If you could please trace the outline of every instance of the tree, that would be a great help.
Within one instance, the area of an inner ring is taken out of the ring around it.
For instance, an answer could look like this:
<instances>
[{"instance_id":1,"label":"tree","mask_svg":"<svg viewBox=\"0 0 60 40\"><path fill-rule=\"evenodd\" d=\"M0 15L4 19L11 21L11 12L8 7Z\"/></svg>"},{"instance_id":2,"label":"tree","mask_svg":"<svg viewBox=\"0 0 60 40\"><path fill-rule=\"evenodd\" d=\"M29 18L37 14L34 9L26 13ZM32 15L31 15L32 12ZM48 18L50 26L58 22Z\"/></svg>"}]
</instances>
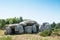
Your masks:
<instances>
[{"instance_id":1,"label":"tree","mask_svg":"<svg viewBox=\"0 0 60 40\"><path fill-rule=\"evenodd\" d=\"M14 17L15 18L10 18L4 19L0 19L0 28L4 28L5 24L11 24L18 23L23 21L23 18L22 17L18 18Z\"/></svg>"},{"instance_id":2,"label":"tree","mask_svg":"<svg viewBox=\"0 0 60 40\"><path fill-rule=\"evenodd\" d=\"M54 21L51 25L52 29L54 29L56 25L56 23Z\"/></svg>"},{"instance_id":3,"label":"tree","mask_svg":"<svg viewBox=\"0 0 60 40\"><path fill-rule=\"evenodd\" d=\"M21 17L17 18L16 19L17 23L19 23L23 21L23 18Z\"/></svg>"},{"instance_id":4,"label":"tree","mask_svg":"<svg viewBox=\"0 0 60 40\"><path fill-rule=\"evenodd\" d=\"M13 23L18 23L18 20L15 16L13 19L12 17Z\"/></svg>"},{"instance_id":5,"label":"tree","mask_svg":"<svg viewBox=\"0 0 60 40\"><path fill-rule=\"evenodd\" d=\"M8 18L5 20L6 24L9 24L9 18Z\"/></svg>"},{"instance_id":6,"label":"tree","mask_svg":"<svg viewBox=\"0 0 60 40\"><path fill-rule=\"evenodd\" d=\"M20 16L20 22L24 21L23 20L22 16L21 18Z\"/></svg>"},{"instance_id":7,"label":"tree","mask_svg":"<svg viewBox=\"0 0 60 40\"><path fill-rule=\"evenodd\" d=\"M9 24L13 24L13 20L11 18L9 21Z\"/></svg>"},{"instance_id":8,"label":"tree","mask_svg":"<svg viewBox=\"0 0 60 40\"><path fill-rule=\"evenodd\" d=\"M55 27L55 29L60 29L60 23L57 23Z\"/></svg>"},{"instance_id":9,"label":"tree","mask_svg":"<svg viewBox=\"0 0 60 40\"><path fill-rule=\"evenodd\" d=\"M0 19L0 28L4 28L5 24L5 20L4 19Z\"/></svg>"}]
</instances>

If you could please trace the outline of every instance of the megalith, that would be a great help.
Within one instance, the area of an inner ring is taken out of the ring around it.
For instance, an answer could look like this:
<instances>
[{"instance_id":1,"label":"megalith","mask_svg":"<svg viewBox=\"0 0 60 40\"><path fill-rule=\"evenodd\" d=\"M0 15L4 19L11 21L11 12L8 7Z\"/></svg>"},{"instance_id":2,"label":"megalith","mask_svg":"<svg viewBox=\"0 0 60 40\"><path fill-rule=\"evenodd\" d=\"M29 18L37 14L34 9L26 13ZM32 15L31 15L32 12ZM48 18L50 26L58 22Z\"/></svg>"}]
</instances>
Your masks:
<instances>
[{"instance_id":1,"label":"megalith","mask_svg":"<svg viewBox=\"0 0 60 40\"><path fill-rule=\"evenodd\" d=\"M26 26L25 29L25 33L32 33L32 26Z\"/></svg>"},{"instance_id":2,"label":"megalith","mask_svg":"<svg viewBox=\"0 0 60 40\"><path fill-rule=\"evenodd\" d=\"M43 23L39 28L40 31L49 30L51 30L52 29L49 23Z\"/></svg>"},{"instance_id":3,"label":"megalith","mask_svg":"<svg viewBox=\"0 0 60 40\"><path fill-rule=\"evenodd\" d=\"M17 25L17 27L15 27L15 32L18 33L24 33L24 30L22 25Z\"/></svg>"},{"instance_id":4,"label":"megalith","mask_svg":"<svg viewBox=\"0 0 60 40\"><path fill-rule=\"evenodd\" d=\"M10 27L6 27L5 34L11 34L11 32L12 32Z\"/></svg>"}]
</instances>

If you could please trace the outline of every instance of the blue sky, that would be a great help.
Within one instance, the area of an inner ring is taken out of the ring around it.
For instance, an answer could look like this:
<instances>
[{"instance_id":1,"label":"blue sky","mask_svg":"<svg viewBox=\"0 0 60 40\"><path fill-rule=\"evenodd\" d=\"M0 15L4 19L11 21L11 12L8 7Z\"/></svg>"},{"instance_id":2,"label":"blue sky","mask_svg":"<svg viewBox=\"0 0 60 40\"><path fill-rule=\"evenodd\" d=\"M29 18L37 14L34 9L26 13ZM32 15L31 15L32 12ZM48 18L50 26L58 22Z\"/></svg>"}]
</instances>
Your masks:
<instances>
[{"instance_id":1,"label":"blue sky","mask_svg":"<svg viewBox=\"0 0 60 40\"><path fill-rule=\"evenodd\" d=\"M54 20L56 23L60 22L60 0L0 0L0 19L3 18L17 17L18 17L22 16L23 18L35 20L39 23L47 22L52 23Z\"/></svg>"}]
</instances>

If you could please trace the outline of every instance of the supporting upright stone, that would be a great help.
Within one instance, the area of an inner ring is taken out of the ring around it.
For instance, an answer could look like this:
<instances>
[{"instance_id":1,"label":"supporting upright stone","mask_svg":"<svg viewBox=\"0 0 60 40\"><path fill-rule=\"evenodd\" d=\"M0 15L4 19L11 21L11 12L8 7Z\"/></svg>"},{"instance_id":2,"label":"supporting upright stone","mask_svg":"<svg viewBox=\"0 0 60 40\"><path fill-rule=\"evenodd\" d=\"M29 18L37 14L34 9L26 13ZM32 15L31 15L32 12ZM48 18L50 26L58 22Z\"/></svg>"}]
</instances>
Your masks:
<instances>
[{"instance_id":1,"label":"supporting upright stone","mask_svg":"<svg viewBox=\"0 0 60 40\"><path fill-rule=\"evenodd\" d=\"M39 29L41 31L47 30L51 30L52 29L50 25L48 24L50 23L43 23Z\"/></svg>"},{"instance_id":2,"label":"supporting upright stone","mask_svg":"<svg viewBox=\"0 0 60 40\"><path fill-rule=\"evenodd\" d=\"M17 27L15 27L15 31L19 33L24 33L24 30L22 25L17 25Z\"/></svg>"},{"instance_id":3,"label":"supporting upright stone","mask_svg":"<svg viewBox=\"0 0 60 40\"><path fill-rule=\"evenodd\" d=\"M25 28L25 32L28 33L32 33L32 26L26 26Z\"/></svg>"},{"instance_id":4,"label":"supporting upright stone","mask_svg":"<svg viewBox=\"0 0 60 40\"><path fill-rule=\"evenodd\" d=\"M32 27L32 32L35 33L37 32L37 28L35 23Z\"/></svg>"},{"instance_id":5,"label":"supporting upright stone","mask_svg":"<svg viewBox=\"0 0 60 40\"><path fill-rule=\"evenodd\" d=\"M6 28L5 34L11 34L11 32L12 32L10 27L6 27Z\"/></svg>"}]
</instances>

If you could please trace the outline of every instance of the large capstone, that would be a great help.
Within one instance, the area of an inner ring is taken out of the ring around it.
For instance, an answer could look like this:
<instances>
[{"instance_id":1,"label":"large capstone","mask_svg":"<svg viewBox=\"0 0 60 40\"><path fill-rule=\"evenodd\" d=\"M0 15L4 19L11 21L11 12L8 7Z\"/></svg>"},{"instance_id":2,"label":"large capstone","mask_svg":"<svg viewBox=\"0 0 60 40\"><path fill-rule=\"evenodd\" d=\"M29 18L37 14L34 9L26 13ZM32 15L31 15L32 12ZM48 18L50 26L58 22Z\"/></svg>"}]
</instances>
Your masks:
<instances>
[{"instance_id":1,"label":"large capstone","mask_svg":"<svg viewBox=\"0 0 60 40\"><path fill-rule=\"evenodd\" d=\"M18 23L24 26L32 26L33 24L37 24L37 22L32 20L25 20L25 21Z\"/></svg>"},{"instance_id":2,"label":"large capstone","mask_svg":"<svg viewBox=\"0 0 60 40\"><path fill-rule=\"evenodd\" d=\"M32 26L26 26L25 29L25 33L32 33Z\"/></svg>"},{"instance_id":3,"label":"large capstone","mask_svg":"<svg viewBox=\"0 0 60 40\"><path fill-rule=\"evenodd\" d=\"M47 30L51 30L52 29L50 25L48 24L50 23L44 23L40 26L39 30L42 31Z\"/></svg>"}]
</instances>

